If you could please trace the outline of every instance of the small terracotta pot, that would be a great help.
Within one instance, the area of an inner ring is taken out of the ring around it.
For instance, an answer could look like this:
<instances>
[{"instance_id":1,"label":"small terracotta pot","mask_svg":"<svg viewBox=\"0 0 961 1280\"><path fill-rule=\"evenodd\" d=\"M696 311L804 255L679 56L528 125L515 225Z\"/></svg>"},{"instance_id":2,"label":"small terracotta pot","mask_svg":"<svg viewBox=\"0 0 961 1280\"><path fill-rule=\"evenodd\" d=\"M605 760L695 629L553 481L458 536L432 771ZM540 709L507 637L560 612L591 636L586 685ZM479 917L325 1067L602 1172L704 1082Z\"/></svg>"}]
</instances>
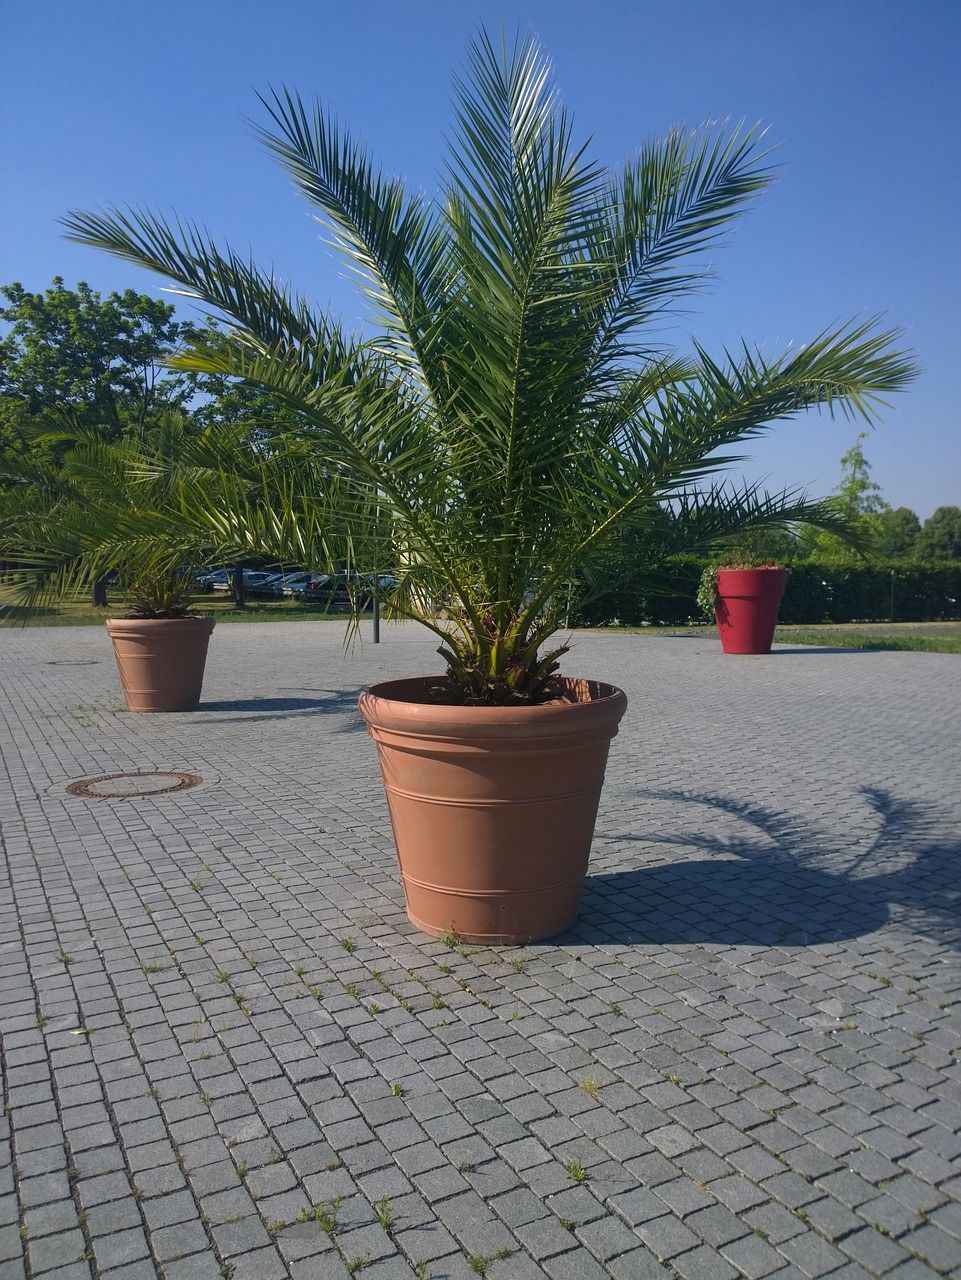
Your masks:
<instances>
[{"instance_id":1,"label":"small terracotta pot","mask_svg":"<svg viewBox=\"0 0 961 1280\"><path fill-rule=\"evenodd\" d=\"M777 620L778 608L785 589L788 572L783 568L720 569L717 573L717 600L715 616L724 654L761 654L770 652Z\"/></svg>"},{"instance_id":2,"label":"small terracotta pot","mask_svg":"<svg viewBox=\"0 0 961 1280\"><path fill-rule=\"evenodd\" d=\"M427 677L379 683L361 696L358 707L378 748L410 921L434 937L452 933L472 943L521 944L557 934L574 920L586 870L609 747L628 703L624 693L611 685L581 680L565 681L579 701L516 707L445 706L426 702Z\"/></svg>"},{"instance_id":3,"label":"small terracotta pot","mask_svg":"<svg viewBox=\"0 0 961 1280\"><path fill-rule=\"evenodd\" d=\"M109 619L105 624L112 641L127 708L131 712L185 711L195 709L200 699L209 638L214 627L213 618L200 616L162 619Z\"/></svg>"}]
</instances>

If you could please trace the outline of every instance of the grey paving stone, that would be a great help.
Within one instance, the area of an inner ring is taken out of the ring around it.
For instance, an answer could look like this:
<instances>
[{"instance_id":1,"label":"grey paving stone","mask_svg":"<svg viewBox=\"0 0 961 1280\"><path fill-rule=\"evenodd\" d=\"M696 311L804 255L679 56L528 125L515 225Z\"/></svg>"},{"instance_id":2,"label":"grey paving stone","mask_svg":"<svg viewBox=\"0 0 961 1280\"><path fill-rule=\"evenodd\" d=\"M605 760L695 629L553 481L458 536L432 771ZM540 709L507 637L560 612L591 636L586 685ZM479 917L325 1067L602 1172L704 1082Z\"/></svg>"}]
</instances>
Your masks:
<instances>
[{"instance_id":1,"label":"grey paving stone","mask_svg":"<svg viewBox=\"0 0 961 1280\"><path fill-rule=\"evenodd\" d=\"M814 1277L827 1274L838 1269L845 1261L844 1254L836 1247L813 1232L810 1231L778 1244L779 1251L806 1274Z\"/></svg>"},{"instance_id":2,"label":"grey paving stone","mask_svg":"<svg viewBox=\"0 0 961 1280\"><path fill-rule=\"evenodd\" d=\"M707 1246L702 1246L672 1259L672 1266L676 1272L686 1280L736 1280L740 1273L713 1249Z\"/></svg>"},{"instance_id":3,"label":"grey paving stone","mask_svg":"<svg viewBox=\"0 0 961 1280\"><path fill-rule=\"evenodd\" d=\"M269 1244L269 1238L260 1219L254 1216L248 1216L213 1227L212 1232L217 1248L224 1257L231 1258L251 1251L260 1246Z\"/></svg>"},{"instance_id":4,"label":"grey paving stone","mask_svg":"<svg viewBox=\"0 0 961 1280\"><path fill-rule=\"evenodd\" d=\"M190 1191L182 1191L143 1202L143 1211L147 1224L152 1232L167 1226L188 1221L199 1216L199 1210Z\"/></svg>"},{"instance_id":5,"label":"grey paving stone","mask_svg":"<svg viewBox=\"0 0 961 1280\"><path fill-rule=\"evenodd\" d=\"M222 1266L212 1251L194 1255L166 1264L164 1268L165 1280L223 1280Z\"/></svg>"},{"instance_id":6,"label":"grey paving stone","mask_svg":"<svg viewBox=\"0 0 961 1280\"><path fill-rule=\"evenodd\" d=\"M107 1235L96 1237L93 1242L94 1253L97 1265L102 1271L146 1257L149 1253L143 1228L139 1227L115 1231Z\"/></svg>"},{"instance_id":7,"label":"grey paving stone","mask_svg":"<svg viewBox=\"0 0 961 1280\"><path fill-rule=\"evenodd\" d=\"M137 1201L132 1197L109 1202L93 1208L87 1213L85 1225L89 1234L94 1237L141 1226L140 1210Z\"/></svg>"},{"instance_id":8,"label":"grey paving stone","mask_svg":"<svg viewBox=\"0 0 961 1280\"><path fill-rule=\"evenodd\" d=\"M143 1260L124 1265L114 1269L109 1274L109 1280L156 1280L156 1268L151 1260Z\"/></svg>"},{"instance_id":9,"label":"grey paving stone","mask_svg":"<svg viewBox=\"0 0 961 1280\"><path fill-rule=\"evenodd\" d=\"M456 1242L444 1226L439 1223L429 1223L411 1229L395 1233L394 1240L413 1263L429 1262L456 1251Z\"/></svg>"},{"instance_id":10,"label":"grey paving stone","mask_svg":"<svg viewBox=\"0 0 961 1280\"><path fill-rule=\"evenodd\" d=\"M17 1224L0 1227L0 1259L13 1265L13 1260L19 1259L23 1251L23 1245Z\"/></svg>"},{"instance_id":11,"label":"grey paving stone","mask_svg":"<svg viewBox=\"0 0 961 1280\"><path fill-rule=\"evenodd\" d=\"M637 1236L617 1217L610 1215L595 1221L579 1226L576 1232L577 1237L596 1259L604 1263L617 1256L636 1249L638 1245Z\"/></svg>"},{"instance_id":12,"label":"grey paving stone","mask_svg":"<svg viewBox=\"0 0 961 1280\"><path fill-rule=\"evenodd\" d=\"M514 1232L530 1256L539 1262L547 1258L566 1252L575 1247L577 1242L568 1229L556 1218L552 1216L514 1227Z\"/></svg>"},{"instance_id":13,"label":"grey paving stone","mask_svg":"<svg viewBox=\"0 0 961 1280\"><path fill-rule=\"evenodd\" d=\"M665 1211L665 1205L654 1193L643 1188L636 1189L611 1196L609 1203L625 1220L630 1226L636 1226L641 1223L662 1216Z\"/></svg>"},{"instance_id":14,"label":"grey paving stone","mask_svg":"<svg viewBox=\"0 0 961 1280\"><path fill-rule=\"evenodd\" d=\"M585 1249L577 1249L572 1252L548 1259L543 1267L554 1280L606 1280L608 1273Z\"/></svg>"},{"instance_id":15,"label":"grey paving stone","mask_svg":"<svg viewBox=\"0 0 961 1280\"><path fill-rule=\"evenodd\" d=\"M675 1273L665 1265L661 1263L646 1248L642 1247L609 1261L608 1268L609 1275L616 1280L669 1280Z\"/></svg>"},{"instance_id":16,"label":"grey paving stone","mask_svg":"<svg viewBox=\"0 0 961 1280\"><path fill-rule=\"evenodd\" d=\"M750 1280L759 1280L780 1270L784 1264L784 1258L764 1241L753 1234L722 1246L720 1250L722 1256Z\"/></svg>"},{"instance_id":17,"label":"grey paving stone","mask_svg":"<svg viewBox=\"0 0 961 1280\"><path fill-rule=\"evenodd\" d=\"M731 1241L742 1237L754 1229L745 1219L739 1217L723 1206L716 1204L690 1214L685 1220L685 1225L704 1241L716 1248ZM763 1208L753 1212L762 1213Z\"/></svg>"},{"instance_id":18,"label":"grey paving stone","mask_svg":"<svg viewBox=\"0 0 961 1280\"><path fill-rule=\"evenodd\" d=\"M68 1230L79 1225L77 1210L72 1200L60 1200L47 1203L24 1214L23 1221L29 1240L58 1231Z\"/></svg>"},{"instance_id":19,"label":"grey paving stone","mask_svg":"<svg viewBox=\"0 0 961 1280\"><path fill-rule=\"evenodd\" d=\"M86 1246L82 1233L78 1228L29 1241L28 1246L28 1255L32 1272L37 1274L75 1262L83 1256Z\"/></svg>"},{"instance_id":20,"label":"grey paving stone","mask_svg":"<svg viewBox=\"0 0 961 1280\"><path fill-rule=\"evenodd\" d=\"M169 1226L151 1230L150 1241L151 1249L158 1262L166 1264L193 1253L198 1253L209 1248L209 1242L205 1231L198 1218Z\"/></svg>"}]
</instances>

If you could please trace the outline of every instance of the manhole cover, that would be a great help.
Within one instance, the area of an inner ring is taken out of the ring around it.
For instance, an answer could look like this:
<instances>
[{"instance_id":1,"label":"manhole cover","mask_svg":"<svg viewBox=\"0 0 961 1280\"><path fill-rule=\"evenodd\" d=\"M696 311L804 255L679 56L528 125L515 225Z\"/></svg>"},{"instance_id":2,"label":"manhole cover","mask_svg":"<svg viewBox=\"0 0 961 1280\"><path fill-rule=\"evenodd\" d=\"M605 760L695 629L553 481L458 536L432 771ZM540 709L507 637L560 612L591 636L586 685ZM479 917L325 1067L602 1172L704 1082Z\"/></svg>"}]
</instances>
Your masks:
<instances>
[{"instance_id":1,"label":"manhole cover","mask_svg":"<svg viewBox=\"0 0 961 1280\"><path fill-rule=\"evenodd\" d=\"M144 773L122 773L79 780L66 786L66 791L70 794L87 798L117 798L156 795L187 790L199 785L203 780L199 774L177 771Z\"/></svg>"}]
</instances>

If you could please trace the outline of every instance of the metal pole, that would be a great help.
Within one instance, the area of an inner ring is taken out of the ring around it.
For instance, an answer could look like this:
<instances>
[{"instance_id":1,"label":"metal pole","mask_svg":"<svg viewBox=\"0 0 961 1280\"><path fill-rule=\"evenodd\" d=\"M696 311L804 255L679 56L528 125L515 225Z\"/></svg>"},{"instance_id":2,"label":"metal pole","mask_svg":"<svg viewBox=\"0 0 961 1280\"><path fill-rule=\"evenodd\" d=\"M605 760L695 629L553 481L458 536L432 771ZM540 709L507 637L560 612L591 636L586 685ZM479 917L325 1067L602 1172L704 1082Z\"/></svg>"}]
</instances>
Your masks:
<instances>
[{"instance_id":1,"label":"metal pole","mask_svg":"<svg viewBox=\"0 0 961 1280\"><path fill-rule=\"evenodd\" d=\"M892 568L890 572L890 621L894 623L895 617L895 572Z\"/></svg>"},{"instance_id":2,"label":"metal pole","mask_svg":"<svg viewBox=\"0 0 961 1280\"><path fill-rule=\"evenodd\" d=\"M379 574L375 574L373 580L373 644L380 644L380 611L379 588Z\"/></svg>"}]
</instances>

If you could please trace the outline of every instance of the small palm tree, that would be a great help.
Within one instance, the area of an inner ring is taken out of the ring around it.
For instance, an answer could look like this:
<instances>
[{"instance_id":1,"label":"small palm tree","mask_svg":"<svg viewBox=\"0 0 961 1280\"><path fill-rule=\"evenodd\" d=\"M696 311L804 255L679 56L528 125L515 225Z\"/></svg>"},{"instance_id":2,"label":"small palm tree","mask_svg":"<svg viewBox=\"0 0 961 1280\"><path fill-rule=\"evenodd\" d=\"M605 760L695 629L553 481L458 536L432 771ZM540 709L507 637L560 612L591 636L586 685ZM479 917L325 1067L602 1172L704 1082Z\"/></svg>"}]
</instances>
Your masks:
<instances>
[{"instance_id":1,"label":"small palm tree","mask_svg":"<svg viewBox=\"0 0 961 1280\"><path fill-rule=\"evenodd\" d=\"M380 508L372 514L351 505L334 476L318 471L314 450L288 442L280 450L252 444L249 423L198 430L178 415L165 415L113 441L91 429L40 439L67 447L58 466L24 459L8 467L0 497L0 552L19 566L0 575L0 609L21 620L52 601L81 592L115 572L124 584L153 582L159 591L182 581L186 566L206 564L218 553L232 561L252 555L276 559L278 563L323 565L344 554L352 560L385 560L390 530ZM367 540L357 547L347 523L352 518Z\"/></svg>"},{"instance_id":2,"label":"small palm tree","mask_svg":"<svg viewBox=\"0 0 961 1280\"><path fill-rule=\"evenodd\" d=\"M172 362L180 369L247 379L286 405L284 428L268 444L273 458L307 459L300 484L275 491L273 551L288 537L306 546L299 519L315 502L329 521L326 545L388 521L399 583L390 602L397 615L415 618L441 636L451 699L480 704L531 703L546 697L564 647L543 650L564 619L565 589L587 554L624 526L672 530L672 544L702 548L745 530L805 522L844 533L837 510L792 490L770 495L751 485L727 487L716 478L742 443L774 422L816 408L869 418L880 396L901 389L914 374L910 357L893 349L893 335L859 323L830 328L788 354L767 357L747 345L716 360L699 346L681 358L659 348L651 326L706 275L694 262L772 179L760 134L753 130L676 132L646 146L613 177L588 158L556 96L546 58L531 38L497 46L483 32L469 50L469 76L456 84L456 129L440 201L405 192L328 113L285 90L263 99L268 119L259 136L326 221L378 310L380 332L372 339L352 340L283 285L232 251L219 251L199 228L138 211L75 212L65 220L70 237L160 272L177 283L180 293L227 317L227 335L200 337ZM213 555L251 547L249 526L225 485L206 524L224 530ZM236 447L218 455L225 473L244 464Z\"/></svg>"}]
</instances>

